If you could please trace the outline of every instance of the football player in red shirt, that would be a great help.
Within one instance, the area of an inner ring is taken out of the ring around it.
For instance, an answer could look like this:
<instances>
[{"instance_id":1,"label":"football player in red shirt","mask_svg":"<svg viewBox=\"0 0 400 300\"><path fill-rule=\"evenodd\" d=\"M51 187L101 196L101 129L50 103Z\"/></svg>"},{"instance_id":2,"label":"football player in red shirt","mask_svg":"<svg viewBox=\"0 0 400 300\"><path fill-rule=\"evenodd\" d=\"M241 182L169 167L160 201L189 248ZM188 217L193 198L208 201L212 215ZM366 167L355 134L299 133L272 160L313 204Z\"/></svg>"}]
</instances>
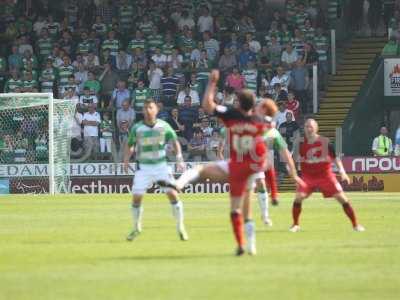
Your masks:
<instances>
[{"instance_id":1,"label":"football player in red shirt","mask_svg":"<svg viewBox=\"0 0 400 300\"><path fill-rule=\"evenodd\" d=\"M332 170L332 162L335 162L340 172L341 179L349 183L350 180L345 171L342 163L339 157L336 157L333 147L329 142L329 139L318 134L318 123L313 119L307 119L304 128L305 137L295 143L293 154L296 161L300 162L301 170L301 177L304 183L298 185L292 210L293 224L289 231L296 232L300 230L299 222L299 218L302 208L302 202L312 194L316 189L320 190L325 198L332 197L336 199L342 206L345 213L350 220L355 231L365 231L364 227L358 224L355 213L335 175Z\"/></svg>"}]
</instances>

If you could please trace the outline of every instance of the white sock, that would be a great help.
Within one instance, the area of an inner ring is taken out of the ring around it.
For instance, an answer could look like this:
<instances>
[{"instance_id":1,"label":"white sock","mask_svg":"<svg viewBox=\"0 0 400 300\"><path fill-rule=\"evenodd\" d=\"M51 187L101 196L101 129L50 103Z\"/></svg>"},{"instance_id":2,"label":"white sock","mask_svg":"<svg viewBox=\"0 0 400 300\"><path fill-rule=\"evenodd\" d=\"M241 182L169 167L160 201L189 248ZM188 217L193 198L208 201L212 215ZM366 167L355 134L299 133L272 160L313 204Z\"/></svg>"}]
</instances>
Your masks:
<instances>
[{"instance_id":1,"label":"white sock","mask_svg":"<svg viewBox=\"0 0 400 300\"><path fill-rule=\"evenodd\" d=\"M143 207L142 205L138 206L136 206L132 205L131 209L132 213L132 217L134 226L134 229L140 232L141 232L142 228L142 223Z\"/></svg>"},{"instance_id":2,"label":"white sock","mask_svg":"<svg viewBox=\"0 0 400 300\"><path fill-rule=\"evenodd\" d=\"M255 223L253 220L249 220L245 222L245 231L247 246L247 251L249 251L249 253L253 255L256 254L256 238Z\"/></svg>"},{"instance_id":3,"label":"white sock","mask_svg":"<svg viewBox=\"0 0 400 300\"><path fill-rule=\"evenodd\" d=\"M266 192L258 192L257 195L260 208L261 212L262 218L264 221L269 217L269 208L268 197L268 193Z\"/></svg>"},{"instance_id":4,"label":"white sock","mask_svg":"<svg viewBox=\"0 0 400 300\"><path fill-rule=\"evenodd\" d=\"M183 189L185 185L191 182L198 180L200 176L200 170L197 168L191 168L193 169L189 169L182 174L176 182L177 186L179 189Z\"/></svg>"},{"instance_id":5,"label":"white sock","mask_svg":"<svg viewBox=\"0 0 400 300\"><path fill-rule=\"evenodd\" d=\"M183 229L184 225L184 213L183 204L182 202L178 200L176 203L171 204L172 206L172 212L174 217L175 217L177 224L177 228L178 230Z\"/></svg>"}]
</instances>

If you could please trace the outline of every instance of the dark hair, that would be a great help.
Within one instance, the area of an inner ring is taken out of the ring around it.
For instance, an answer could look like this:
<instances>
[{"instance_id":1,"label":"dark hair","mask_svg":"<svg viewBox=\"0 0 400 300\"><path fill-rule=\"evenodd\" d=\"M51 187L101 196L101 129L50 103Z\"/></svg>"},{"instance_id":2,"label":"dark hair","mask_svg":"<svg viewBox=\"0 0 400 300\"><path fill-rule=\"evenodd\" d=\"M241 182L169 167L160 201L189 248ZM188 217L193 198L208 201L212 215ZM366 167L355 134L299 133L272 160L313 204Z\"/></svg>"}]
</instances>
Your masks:
<instances>
[{"instance_id":1,"label":"dark hair","mask_svg":"<svg viewBox=\"0 0 400 300\"><path fill-rule=\"evenodd\" d=\"M255 102L255 98L253 92L245 89L246 90L242 90L237 93L237 96L239 103L240 108L247 112L251 110L254 106Z\"/></svg>"},{"instance_id":2,"label":"dark hair","mask_svg":"<svg viewBox=\"0 0 400 300\"><path fill-rule=\"evenodd\" d=\"M151 98L147 98L144 102L144 105L156 104L155 105L157 104L155 100L156 99Z\"/></svg>"}]
</instances>

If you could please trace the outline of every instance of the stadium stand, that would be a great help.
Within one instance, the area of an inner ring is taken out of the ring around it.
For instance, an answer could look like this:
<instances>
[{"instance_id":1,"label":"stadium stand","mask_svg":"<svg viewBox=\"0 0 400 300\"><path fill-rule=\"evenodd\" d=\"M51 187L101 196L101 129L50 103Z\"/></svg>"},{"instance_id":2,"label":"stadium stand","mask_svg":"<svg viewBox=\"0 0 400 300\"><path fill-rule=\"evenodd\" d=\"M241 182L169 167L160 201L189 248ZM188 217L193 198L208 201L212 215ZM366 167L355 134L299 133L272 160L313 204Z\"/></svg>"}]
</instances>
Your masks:
<instances>
[{"instance_id":1,"label":"stadium stand","mask_svg":"<svg viewBox=\"0 0 400 300\"><path fill-rule=\"evenodd\" d=\"M211 68L220 68L223 78L217 97L220 103L234 105L233 91L245 87L254 91L258 98L269 96L279 102L288 102L288 93L299 102L300 111L296 113L296 118L310 112L312 66L318 63L320 88L324 90L329 70L329 45L328 30L333 27L341 11L340 1L326 1L328 5L323 6L314 0L305 1L287 0L283 9L272 9L263 1L214 0L210 1L194 0L172 1L159 0L81 1L56 1L36 0L22 1L2 0L0 27L1 42L0 51L0 88L5 92L53 92L55 97L66 98L76 102L78 112L75 119L73 150L75 160L93 160L98 159L120 161L120 150L129 127L142 119L141 109L145 98L154 97L160 104L160 118L168 121L186 141L189 158L206 159L204 155L189 145L205 144L220 137L218 122L205 116L199 105ZM90 135L81 121L93 113L99 116L99 130L90 129ZM399 14L397 10L388 24L396 32ZM329 89L327 97L334 96Z\"/></svg>"}]
</instances>

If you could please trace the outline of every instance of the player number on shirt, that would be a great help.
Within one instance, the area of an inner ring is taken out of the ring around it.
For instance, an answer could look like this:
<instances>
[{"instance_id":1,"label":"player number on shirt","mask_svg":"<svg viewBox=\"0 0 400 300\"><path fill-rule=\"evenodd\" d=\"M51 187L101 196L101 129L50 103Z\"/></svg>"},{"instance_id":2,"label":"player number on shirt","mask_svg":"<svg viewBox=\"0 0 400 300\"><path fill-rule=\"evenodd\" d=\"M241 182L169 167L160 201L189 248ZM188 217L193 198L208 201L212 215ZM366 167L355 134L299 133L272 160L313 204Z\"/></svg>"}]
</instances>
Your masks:
<instances>
[{"instance_id":1,"label":"player number on shirt","mask_svg":"<svg viewBox=\"0 0 400 300\"><path fill-rule=\"evenodd\" d=\"M238 153L242 154L246 154L250 152L254 145L254 140L253 136L247 135L242 136L236 135L234 135L232 139L232 141L233 149Z\"/></svg>"}]
</instances>

